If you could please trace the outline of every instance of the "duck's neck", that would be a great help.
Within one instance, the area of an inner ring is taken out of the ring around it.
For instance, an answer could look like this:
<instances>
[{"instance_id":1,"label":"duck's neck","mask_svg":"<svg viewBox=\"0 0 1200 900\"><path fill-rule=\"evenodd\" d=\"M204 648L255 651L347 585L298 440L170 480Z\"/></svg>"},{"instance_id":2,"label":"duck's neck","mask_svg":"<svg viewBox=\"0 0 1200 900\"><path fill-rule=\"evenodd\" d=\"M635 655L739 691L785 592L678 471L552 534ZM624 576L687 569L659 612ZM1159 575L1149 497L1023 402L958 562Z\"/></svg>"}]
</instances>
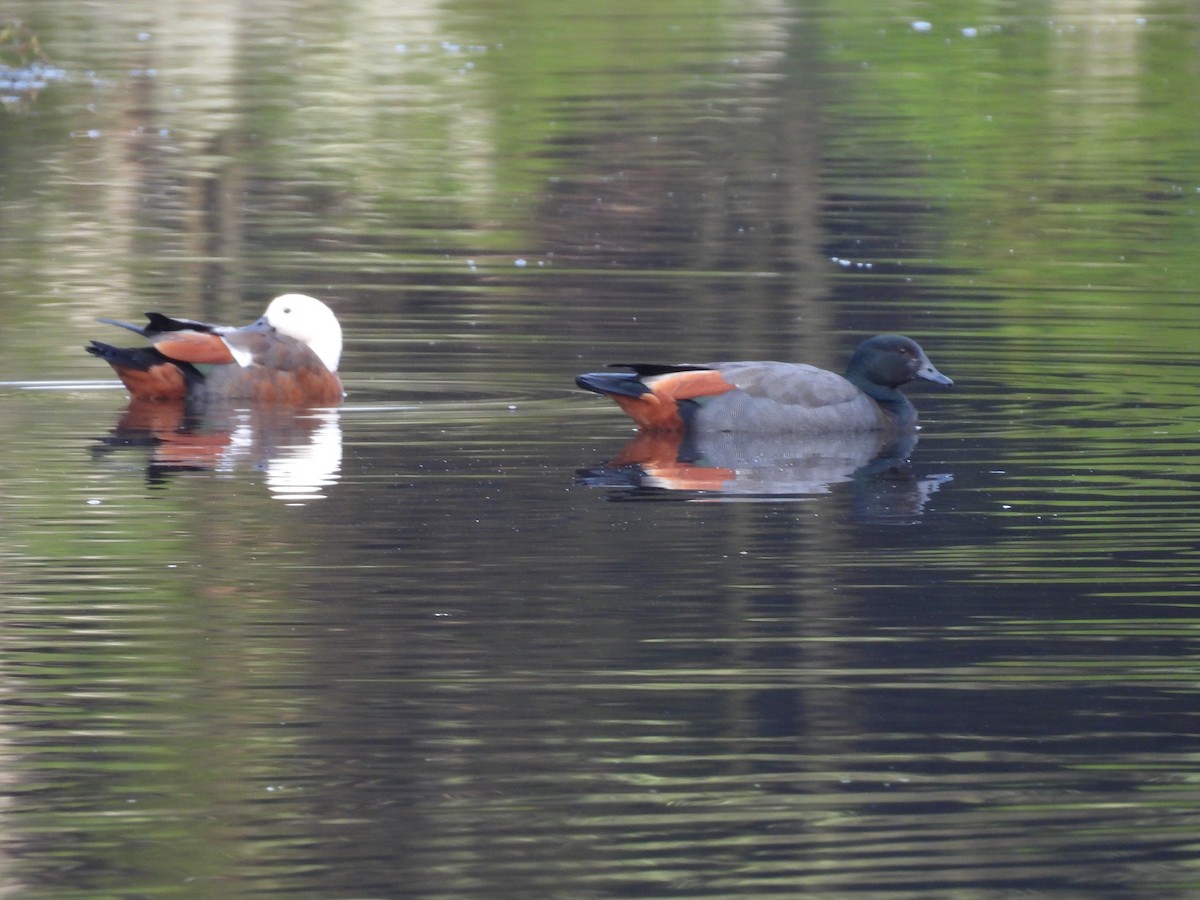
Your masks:
<instances>
[{"instance_id":1,"label":"duck's neck","mask_svg":"<svg viewBox=\"0 0 1200 900\"><path fill-rule=\"evenodd\" d=\"M898 389L885 386L849 375L847 379L876 402L886 414L893 418L899 427L913 427L917 421L917 410L908 398Z\"/></svg>"}]
</instances>

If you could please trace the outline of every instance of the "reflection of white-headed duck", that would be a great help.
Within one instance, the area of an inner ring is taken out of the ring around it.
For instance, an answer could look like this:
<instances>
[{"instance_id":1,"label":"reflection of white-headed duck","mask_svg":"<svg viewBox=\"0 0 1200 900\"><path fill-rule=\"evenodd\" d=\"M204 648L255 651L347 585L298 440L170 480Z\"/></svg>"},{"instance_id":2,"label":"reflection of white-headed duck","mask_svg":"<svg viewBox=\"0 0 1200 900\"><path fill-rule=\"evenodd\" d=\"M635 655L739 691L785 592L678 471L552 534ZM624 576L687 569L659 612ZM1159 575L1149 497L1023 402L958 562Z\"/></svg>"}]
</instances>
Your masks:
<instances>
[{"instance_id":1,"label":"reflection of white-headed duck","mask_svg":"<svg viewBox=\"0 0 1200 900\"><path fill-rule=\"evenodd\" d=\"M144 327L107 319L101 321L131 330L151 340L151 347L124 349L94 340L86 350L110 363L132 396L138 400L212 399L313 406L338 405L345 394L337 372L342 346L341 326L331 309L320 300L303 294L286 294L274 299L258 321L242 327L216 325L171 317L158 313L147 313L149 324Z\"/></svg>"},{"instance_id":2,"label":"reflection of white-headed duck","mask_svg":"<svg viewBox=\"0 0 1200 900\"><path fill-rule=\"evenodd\" d=\"M194 402L164 402L132 398L109 435L101 438L92 451L98 459L113 453L146 452L147 479L157 485L176 473L212 472L221 477L231 477L242 470L256 481L264 480L273 497L292 503L322 498L327 490L340 479L342 440L338 409L304 408L288 405L233 401L226 403L211 399Z\"/></svg>"}]
</instances>

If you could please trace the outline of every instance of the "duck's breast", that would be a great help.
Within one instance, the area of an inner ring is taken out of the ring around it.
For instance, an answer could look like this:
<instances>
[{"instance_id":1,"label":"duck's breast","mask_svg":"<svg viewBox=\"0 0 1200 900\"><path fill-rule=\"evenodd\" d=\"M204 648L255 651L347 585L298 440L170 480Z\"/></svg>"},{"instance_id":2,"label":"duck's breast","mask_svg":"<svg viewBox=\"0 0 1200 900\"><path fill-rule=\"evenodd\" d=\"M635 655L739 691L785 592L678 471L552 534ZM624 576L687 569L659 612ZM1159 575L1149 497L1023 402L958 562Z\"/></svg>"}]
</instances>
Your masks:
<instances>
[{"instance_id":1,"label":"duck's breast","mask_svg":"<svg viewBox=\"0 0 1200 900\"><path fill-rule=\"evenodd\" d=\"M203 393L207 398L241 399L267 403L288 404L334 405L341 402L344 392L339 376L327 368L313 351L301 342L279 335L259 336L248 343L252 346L252 362L245 366L231 364L214 367L204 381Z\"/></svg>"},{"instance_id":2,"label":"duck's breast","mask_svg":"<svg viewBox=\"0 0 1200 900\"><path fill-rule=\"evenodd\" d=\"M773 362L740 362L715 364L726 381L735 385L736 390L705 400L694 415L691 426L698 431L737 431L762 434L799 434L818 435L886 429L891 424L877 403L840 375L808 365Z\"/></svg>"}]
</instances>

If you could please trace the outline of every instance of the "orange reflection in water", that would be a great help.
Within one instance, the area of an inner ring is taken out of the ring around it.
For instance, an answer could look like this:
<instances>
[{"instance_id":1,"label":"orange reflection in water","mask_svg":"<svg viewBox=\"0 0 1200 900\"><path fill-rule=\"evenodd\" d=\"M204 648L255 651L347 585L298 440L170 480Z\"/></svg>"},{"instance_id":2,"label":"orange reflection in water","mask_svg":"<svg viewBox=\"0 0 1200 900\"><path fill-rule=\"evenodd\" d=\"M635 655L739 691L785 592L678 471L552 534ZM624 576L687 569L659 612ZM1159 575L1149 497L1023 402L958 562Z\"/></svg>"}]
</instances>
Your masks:
<instances>
[{"instance_id":1,"label":"orange reflection in water","mask_svg":"<svg viewBox=\"0 0 1200 900\"><path fill-rule=\"evenodd\" d=\"M342 436L337 409L299 409L268 406L235 407L217 404L131 400L108 435L100 439L93 451L100 457L119 450L142 448L148 452L147 477L158 483L177 472L206 471L225 474L250 471L264 472L266 485L274 498L295 503L324 498L324 491L339 480L342 458Z\"/></svg>"}]
</instances>

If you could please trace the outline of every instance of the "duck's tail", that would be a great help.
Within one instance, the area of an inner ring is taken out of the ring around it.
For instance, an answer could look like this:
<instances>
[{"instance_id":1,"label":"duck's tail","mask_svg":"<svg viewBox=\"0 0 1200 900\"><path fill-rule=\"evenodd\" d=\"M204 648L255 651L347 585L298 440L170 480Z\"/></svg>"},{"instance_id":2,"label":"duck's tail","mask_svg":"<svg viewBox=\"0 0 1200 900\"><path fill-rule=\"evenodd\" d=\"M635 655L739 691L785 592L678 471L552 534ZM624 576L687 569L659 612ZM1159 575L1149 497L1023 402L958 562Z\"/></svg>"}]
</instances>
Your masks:
<instances>
[{"instance_id":1,"label":"duck's tail","mask_svg":"<svg viewBox=\"0 0 1200 900\"><path fill-rule=\"evenodd\" d=\"M138 348L121 348L98 341L93 341L85 349L90 353L106 361L114 370L132 397L145 400L172 400L186 398L190 384L203 379L201 373L189 364L179 364L168 359L152 347Z\"/></svg>"},{"instance_id":2,"label":"duck's tail","mask_svg":"<svg viewBox=\"0 0 1200 900\"><path fill-rule=\"evenodd\" d=\"M577 375L574 382L583 389L610 397L621 396L636 399L651 391L650 387L643 383L636 372L597 372Z\"/></svg>"},{"instance_id":3,"label":"duck's tail","mask_svg":"<svg viewBox=\"0 0 1200 900\"><path fill-rule=\"evenodd\" d=\"M721 381L719 373L705 367L692 365L620 364L634 371L585 373L576 377L576 384L581 388L609 397L646 433L677 433L685 431L695 407L694 400L733 389Z\"/></svg>"}]
</instances>

